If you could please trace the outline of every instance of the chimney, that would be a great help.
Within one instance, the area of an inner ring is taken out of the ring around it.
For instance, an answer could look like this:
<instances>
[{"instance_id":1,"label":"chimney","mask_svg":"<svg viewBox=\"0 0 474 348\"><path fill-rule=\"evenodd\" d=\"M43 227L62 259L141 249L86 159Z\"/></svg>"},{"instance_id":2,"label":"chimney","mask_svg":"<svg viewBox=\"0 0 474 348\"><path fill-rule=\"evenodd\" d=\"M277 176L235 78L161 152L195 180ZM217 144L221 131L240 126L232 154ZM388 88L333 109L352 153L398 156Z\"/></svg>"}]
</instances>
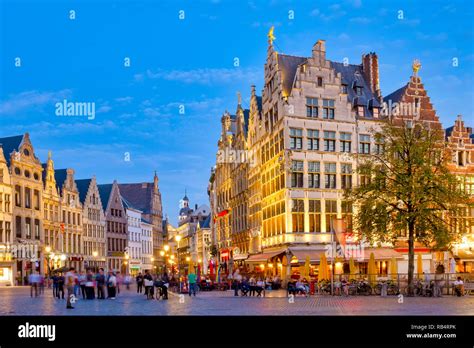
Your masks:
<instances>
[{"instance_id":1,"label":"chimney","mask_svg":"<svg viewBox=\"0 0 474 348\"><path fill-rule=\"evenodd\" d=\"M362 56L362 62L363 74L371 89L372 93L376 95L380 100L381 96L379 81L379 75L378 58L375 52L371 52Z\"/></svg>"},{"instance_id":2,"label":"chimney","mask_svg":"<svg viewBox=\"0 0 474 348\"><path fill-rule=\"evenodd\" d=\"M319 62L319 66L325 65L324 64L326 60L325 52L326 54L325 44L325 40L318 40L314 45L312 51L312 56L315 61L315 62Z\"/></svg>"}]
</instances>

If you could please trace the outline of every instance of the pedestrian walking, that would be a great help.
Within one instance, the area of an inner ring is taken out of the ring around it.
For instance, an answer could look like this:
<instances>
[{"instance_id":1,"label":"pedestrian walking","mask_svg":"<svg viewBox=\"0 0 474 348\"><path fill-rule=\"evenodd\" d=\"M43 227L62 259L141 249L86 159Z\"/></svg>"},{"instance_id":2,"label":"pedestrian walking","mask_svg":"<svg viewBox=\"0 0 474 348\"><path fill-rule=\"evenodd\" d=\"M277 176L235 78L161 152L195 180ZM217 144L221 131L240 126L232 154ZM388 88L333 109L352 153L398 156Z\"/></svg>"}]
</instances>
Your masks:
<instances>
[{"instance_id":1,"label":"pedestrian walking","mask_svg":"<svg viewBox=\"0 0 474 348\"><path fill-rule=\"evenodd\" d=\"M147 269L143 278L144 278L145 294L147 297L147 299L153 299L153 293L154 285L153 278Z\"/></svg>"},{"instance_id":2,"label":"pedestrian walking","mask_svg":"<svg viewBox=\"0 0 474 348\"><path fill-rule=\"evenodd\" d=\"M100 299L105 299L105 285L106 281L104 271L104 269L100 267L99 272L96 276L97 290L97 298Z\"/></svg>"},{"instance_id":3,"label":"pedestrian walking","mask_svg":"<svg viewBox=\"0 0 474 348\"><path fill-rule=\"evenodd\" d=\"M137 275L136 279L137 287L137 293L142 293L143 289L143 283L144 279L142 274L141 272Z\"/></svg>"},{"instance_id":4,"label":"pedestrian walking","mask_svg":"<svg viewBox=\"0 0 474 348\"><path fill-rule=\"evenodd\" d=\"M60 298L64 299L64 294L65 278L63 274L60 274L58 278L58 298Z\"/></svg>"},{"instance_id":5,"label":"pedestrian walking","mask_svg":"<svg viewBox=\"0 0 474 348\"><path fill-rule=\"evenodd\" d=\"M75 309L72 305L72 299L75 298L74 289L76 282L77 278L75 272L75 268L73 267L72 266L66 274L65 280L67 289L67 309Z\"/></svg>"},{"instance_id":6,"label":"pedestrian walking","mask_svg":"<svg viewBox=\"0 0 474 348\"><path fill-rule=\"evenodd\" d=\"M79 284L81 291L81 292L83 299L86 299L86 284L87 278L85 273L83 271L79 276Z\"/></svg>"},{"instance_id":7,"label":"pedestrian walking","mask_svg":"<svg viewBox=\"0 0 474 348\"><path fill-rule=\"evenodd\" d=\"M59 280L59 276L55 273L52 278L53 284L53 297L55 298L59 298L59 286L58 284Z\"/></svg>"},{"instance_id":8,"label":"pedestrian walking","mask_svg":"<svg viewBox=\"0 0 474 348\"><path fill-rule=\"evenodd\" d=\"M39 274L38 276L39 278L39 295L44 294L45 281L45 277L43 275Z\"/></svg>"},{"instance_id":9,"label":"pedestrian walking","mask_svg":"<svg viewBox=\"0 0 474 348\"><path fill-rule=\"evenodd\" d=\"M166 274L166 270L161 278L164 284L164 285L162 289L163 290L163 294L162 295L164 300L167 300L168 298L168 289L170 285L170 280L167 273Z\"/></svg>"},{"instance_id":10,"label":"pedestrian walking","mask_svg":"<svg viewBox=\"0 0 474 348\"><path fill-rule=\"evenodd\" d=\"M94 281L93 273L90 269L86 275L85 288L86 299L91 300L95 298Z\"/></svg>"},{"instance_id":11,"label":"pedestrian walking","mask_svg":"<svg viewBox=\"0 0 474 348\"><path fill-rule=\"evenodd\" d=\"M115 300L116 298L117 284L117 280L116 275L112 272L114 271L109 271L109 275L107 281L108 298Z\"/></svg>"},{"instance_id":12,"label":"pedestrian walking","mask_svg":"<svg viewBox=\"0 0 474 348\"><path fill-rule=\"evenodd\" d=\"M196 295L196 275L193 270L193 272L189 273L188 276L188 283L189 295L190 297L193 293L195 297Z\"/></svg>"},{"instance_id":13,"label":"pedestrian walking","mask_svg":"<svg viewBox=\"0 0 474 348\"><path fill-rule=\"evenodd\" d=\"M118 294L120 294L120 291L121 285L123 282L123 277L119 271L116 274L116 284L117 282L116 289Z\"/></svg>"},{"instance_id":14,"label":"pedestrian walking","mask_svg":"<svg viewBox=\"0 0 474 348\"><path fill-rule=\"evenodd\" d=\"M35 296L33 297L37 297L38 295L39 276L36 271L35 271L31 273L28 278L28 281L30 285L30 294L32 298L33 296L33 292Z\"/></svg>"},{"instance_id":15,"label":"pedestrian walking","mask_svg":"<svg viewBox=\"0 0 474 348\"><path fill-rule=\"evenodd\" d=\"M128 273L124 278L124 283L125 285L127 290L130 290L131 277Z\"/></svg>"}]
</instances>

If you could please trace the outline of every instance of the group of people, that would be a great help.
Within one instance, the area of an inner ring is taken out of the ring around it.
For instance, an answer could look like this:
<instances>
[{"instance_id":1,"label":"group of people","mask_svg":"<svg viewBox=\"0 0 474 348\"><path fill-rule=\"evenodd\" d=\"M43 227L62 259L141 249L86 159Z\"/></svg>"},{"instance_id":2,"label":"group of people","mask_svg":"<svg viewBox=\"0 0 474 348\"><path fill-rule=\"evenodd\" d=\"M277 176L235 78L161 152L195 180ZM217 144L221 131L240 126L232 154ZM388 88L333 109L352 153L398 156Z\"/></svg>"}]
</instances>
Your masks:
<instances>
[{"instance_id":1,"label":"group of people","mask_svg":"<svg viewBox=\"0 0 474 348\"><path fill-rule=\"evenodd\" d=\"M266 286L266 282L261 278L256 278L252 275L248 280L246 276L242 276L239 274L233 276L232 288L234 289L234 296L239 296L239 290L242 297L243 296L256 296L260 297L264 293Z\"/></svg>"},{"instance_id":2,"label":"group of people","mask_svg":"<svg viewBox=\"0 0 474 348\"><path fill-rule=\"evenodd\" d=\"M170 280L167 273L165 271L162 276L157 275L153 276L148 270L145 270L145 274L139 273L135 278L137 286L137 293L142 293L143 291L147 299L153 299L155 295L155 286L157 289L157 294L156 298L158 299L163 298L161 299L168 300L168 289L170 284Z\"/></svg>"},{"instance_id":3,"label":"group of people","mask_svg":"<svg viewBox=\"0 0 474 348\"><path fill-rule=\"evenodd\" d=\"M44 276L40 275L39 272L35 271L36 272L31 273L28 278L28 284L29 282L31 288L30 292L30 296L33 297L33 293L35 297L36 297L44 293L45 280Z\"/></svg>"},{"instance_id":4,"label":"group of people","mask_svg":"<svg viewBox=\"0 0 474 348\"><path fill-rule=\"evenodd\" d=\"M116 299L117 293L120 293L120 286L123 282L129 290L130 280L130 276L122 277L117 273L110 271L106 275L102 267L95 275L91 270L85 272L77 273L72 266L64 276L62 273L56 273L51 277L53 288L53 296L58 299L64 299L65 295L65 287L67 291L67 309L73 309L71 299L78 299L82 296L83 300L103 299L107 298L112 300Z\"/></svg>"}]
</instances>

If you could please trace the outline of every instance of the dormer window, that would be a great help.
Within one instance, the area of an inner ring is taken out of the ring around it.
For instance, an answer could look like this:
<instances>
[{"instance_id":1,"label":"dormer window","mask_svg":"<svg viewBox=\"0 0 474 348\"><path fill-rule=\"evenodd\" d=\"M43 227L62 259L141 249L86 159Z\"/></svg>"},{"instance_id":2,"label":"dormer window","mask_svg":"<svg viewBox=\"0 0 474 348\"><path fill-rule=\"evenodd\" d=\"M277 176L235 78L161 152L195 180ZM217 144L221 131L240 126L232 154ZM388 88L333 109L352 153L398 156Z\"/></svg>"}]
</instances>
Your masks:
<instances>
[{"instance_id":1,"label":"dormer window","mask_svg":"<svg viewBox=\"0 0 474 348\"><path fill-rule=\"evenodd\" d=\"M357 116L362 117L366 116L365 115L365 111L363 110L365 110L364 106L360 105L358 106L357 107Z\"/></svg>"},{"instance_id":2,"label":"dormer window","mask_svg":"<svg viewBox=\"0 0 474 348\"><path fill-rule=\"evenodd\" d=\"M362 87L358 86L356 86L355 89L356 95L361 96L362 96Z\"/></svg>"},{"instance_id":3,"label":"dormer window","mask_svg":"<svg viewBox=\"0 0 474 348\"><path fill-rule=\"evenodd\" d=\"M373 116L374 118L378 118L379 116L379 109L377 108L373 108L372 110Z\"/></svg>"},{"instance_id":4,"label":"dormer window","mask_svg":"<svg viewBox=\"0 0 474 348\"><path fill-rule=\"evenodd\" d=\"M348 94L347 86L346 84L342 84L341 87L341 93L344 94Z\"/></svg>"},{"instance_id":5,"label":"dormer window","mask_svg":"<svg viewBox=\"0 0 474 348\"><path fill-rule=\"evenodd\" d=\"M323 85L323 78L321 77L317 77L317 85L318 87L322 87Z\"/></svg>"},{"instance_id":6,"label":"dormer window","mask_svg":"<svg viewBox=\"0 0 474 348\"><path fill-rule=\"evenodd\" d=\"M24 155L28 157L30 153L28 149L24 149L23 154L24 152Z\"/></svg>"}]
</instances>

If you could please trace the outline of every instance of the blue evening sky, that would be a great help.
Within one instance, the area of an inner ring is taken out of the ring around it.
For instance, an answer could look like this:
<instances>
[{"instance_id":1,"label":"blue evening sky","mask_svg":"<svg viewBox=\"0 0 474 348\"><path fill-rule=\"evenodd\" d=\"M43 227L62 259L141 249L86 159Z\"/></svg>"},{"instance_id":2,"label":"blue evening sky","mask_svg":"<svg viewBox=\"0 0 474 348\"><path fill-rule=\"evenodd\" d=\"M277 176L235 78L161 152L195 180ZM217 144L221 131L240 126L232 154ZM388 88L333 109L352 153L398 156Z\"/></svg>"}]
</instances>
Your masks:
<instances>
[{"instance_id":1,"label":"blue evening sky","mask_svg":"<svg viewBox=\"0 0 474 348\"><path fill-rule=\"evenodd\" d=\"M70 167L76 169L76 178L88 178L95 174L100 183L151 181L155 169L158 173L165 212L175 224L179 201L186 187L192 204L209 202L206 190L220 132L220 117L225 110L236 111L236 91L242 91L244 106L248 106L250 86L254 83L261 92L267 48L267 31L274 24L277 50L281 53L310 56L312 45L319 39L326 39L327 58L341 62L346 56L350 63L359 63L363 53L374 51L379 55L381 88L384 96L403 85L410 79L412 59L419 58L422 64L420 76L445 127L452 125L457 114L461 114L474 127L473 10L471 1L377 1L359 0L321 1L129 1L48 1L0 0L0 137L29 132L40 160L45 161L48 150L52 150L56 168ZM75 102L95 102L97 115L93 121L83 117L59 117L55 115L55 104L64 100ZM130 58L131 67L123 67L126 56ZM69 20L70 10L75 10L76 20ZM185 105L185 114L179 114L179 105ZM21 58L21 67L15 67L16 57ZM239 58L240 66L234 67L234 58ZM130 153L130 161L125 161L125 152ZM184 20L179 19L180 10L184 11ZM453 67L453 58L457 58L459 65ZM289 11L294 11L294 19L289 19Z\"/></svg>"}]
</instances>

